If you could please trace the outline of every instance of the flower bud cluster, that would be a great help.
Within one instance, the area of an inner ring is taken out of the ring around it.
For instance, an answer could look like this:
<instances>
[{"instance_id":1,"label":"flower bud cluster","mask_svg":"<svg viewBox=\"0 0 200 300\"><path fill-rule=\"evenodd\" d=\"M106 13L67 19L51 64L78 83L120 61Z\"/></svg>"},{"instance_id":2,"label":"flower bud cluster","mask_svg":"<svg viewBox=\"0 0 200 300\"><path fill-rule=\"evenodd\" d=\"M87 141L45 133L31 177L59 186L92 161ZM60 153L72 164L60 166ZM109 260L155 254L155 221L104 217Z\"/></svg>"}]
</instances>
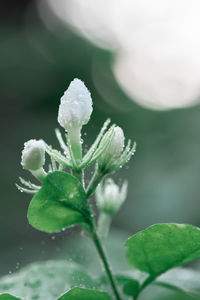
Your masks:
<instances>
[{"instance_id":1,"label":"flower bud cluster","mask_svg":"<svg viewBox=\"0 0 200 300\"><path fill-rule=\"evenodd\" d=\"M105 180L105 183L98 186L95 194L96 198L96 201L97 205L101 212L112 215L112 214L117 212L118 211L125 200L127 195L127 189L128 185L126 180L123 184L120 190L119 185L115 184L113 180L109 178L110 179Z\"/></svg>"},{"instance_id":2,"label":"flower bud cluster","mask_svg":"<svg viewBox=\"0 0 200 300\"><path fill-rule=\"evenodd\" d=\"M86 191L88 196L93 194L99 182L102 180L103 176L123 166L130 158L135 151L135 142L132 147L129 139L126 148L124 143L125 139L123 131L119 126L113 125L109 128L110 119L105 122L99 134L87 153L83 157L82 150L81 129L83 125L87 124L90 118L92 111L92 100L90 92L82 81L76 78L71 82L61 99L58 114L58 121L66 132L66 141L64 141L60 132L56 129L56 135L63 152L57 151L43 141L32 139L25 143L22 153L21 163L24 169L28 170L42 183L47 174L43 168L45 161L45 152L51 157L51 163L49 167L49 172L61 170L66 167L72 169L72 174L78 178L82 183L82 170L95 162L97 167L88 187ZM123 185L121 190L112 180L107 180L104 186L100 188L103 196L97 191L98 204L101 208L101 201L107 211L115 212L124 200L127 186L127 184ZM24 180L20 182L30 189L29 192L34 193L38 190L38 186ZM26 189L19 187L20 191L28 191Z\"/></svg>"}]
</instances>

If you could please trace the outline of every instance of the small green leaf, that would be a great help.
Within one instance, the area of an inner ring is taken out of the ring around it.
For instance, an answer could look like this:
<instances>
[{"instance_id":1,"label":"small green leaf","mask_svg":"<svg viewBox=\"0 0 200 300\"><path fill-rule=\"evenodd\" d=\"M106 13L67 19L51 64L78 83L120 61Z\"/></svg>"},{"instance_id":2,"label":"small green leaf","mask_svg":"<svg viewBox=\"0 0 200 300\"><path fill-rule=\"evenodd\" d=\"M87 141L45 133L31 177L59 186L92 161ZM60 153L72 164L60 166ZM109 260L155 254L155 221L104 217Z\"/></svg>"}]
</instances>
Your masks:
<instances>
[{"instance_id":1,"label":"small green leaf","mask_svg":"<svg viewBox=\"0 0 200 300\"><path fill-rule=\"evenodd\" d=\"M84 190L81 184L78 179L68 173L59 171L54 172L49 174L45 179L41 189L37 193L33 198L29 206L28 213L28 219L30 224L37 229L48 232L57 232L62 230L62 229L78 223L88 223L90 219L90 213L86 199L86 195Z\"/></svg>"},{"instance_id":2,"label":"small green leaf","mask_svg":"<svg viewBox=\"0 0 200 300\"><path fill-rule=\"evenodd\" d=\"M137 297L138 293L139 293L140 287L139 282L136 280L130 280L124 285L123 290L123 291L126 295L131 296L135 297L133 298Z\"/></svg>"},{"instance_id":3,"label":"small green leaf","mask_svg":"<svg viewBox=\"0 0 200 300\"><path fill-rule=\"evenodd\" d=\"M91 290L80 288L74 288L59 298L58 300L111 300L111 298L108 294L104 292L100 292L95 290Z\"/></svg>"},{"instance_id":4,"label":"small green leaf","mask_svg":"<svg viewBox=\"0 0 200 300\"><path fill-rule=\"evenodd\" d=\"M20 299L13 296L9 294L1 294L0 296L0 300L20 300Z\"/></svg>"},{"instance_id":5,"label":"small green leaf","mask_svg":"<svg viewBox=\"0 0 200 300\"><path fill-rule=\"evenodd\" d=\"M192 261L200 257L200 230L196 227L190 225L176 224L156 224L134 235L127 240L126 245L128 247L127 254L127 258L130 264L136 268L149 274L151 278L155 278L159 275L174 267L179 266Z\"/></svg>"}]
</instances>

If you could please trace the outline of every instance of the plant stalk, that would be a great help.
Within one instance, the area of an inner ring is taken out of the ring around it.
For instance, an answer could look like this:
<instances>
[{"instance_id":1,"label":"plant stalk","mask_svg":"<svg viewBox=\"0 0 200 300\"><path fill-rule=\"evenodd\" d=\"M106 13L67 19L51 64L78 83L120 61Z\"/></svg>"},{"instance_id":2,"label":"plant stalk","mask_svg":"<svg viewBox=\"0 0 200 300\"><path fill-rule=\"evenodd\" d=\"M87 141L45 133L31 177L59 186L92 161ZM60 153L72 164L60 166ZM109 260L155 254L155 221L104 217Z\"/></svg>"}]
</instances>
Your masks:
<instances>
[{"instance_id":1,"label":"plant stalk","mask_svg":"<svg viewBox=\"0 0 200 300\"><path fill-rule=\"evenodd\" d=\"M78 178L81 183L83 184L83 174L82 170L72 170L72 175Z\"/></svg>"},{"instance_id":2,"label":"plant stalk","mask_svg":"<svg viewBox=\"0 0 200 300\"><path fill-rule=\"evenodd\" d=\"M98 231L98 236L99 236L102 242L104 242L108 234L111 222L111 215L103 212L100 212L100 214L98 220L98 228L97 233Z\"/></svg>"},{"instance_id":3,"label":"plant stalk","mask_svg":"<svg viewBox=\"0 0 200 300\"><path fill-rule=\"evenodd\" d=\"M78 166L81 162L82 158L82 153L81 136L80 128L76 127L72 129L74 130L69 131L68 134L70 146L75 160ZM73 169L72 172L72 174L80 180L81 183L83 180L83 173L81 169Z\"/></svg>"},{"instance_id":4,"label":"plant stalk","mask_svg":"<svg viewBox=\"0 0 200 300\"><path fill-rule=\"evenodd\" d=\"M107 258L100 240L97 234L96 229L92 222L91 222L90 226L91 230L91 237L95 245L104 267L109 281L114 294L116 300L121 300L117 286L109 264ZM82 159L82 148L80 138L80 129L76 129L69 133L68 134L69 138L69 142L75 159L77 163L77 165L79 165ZM100 182L102 179L104 175L96 169L96 170L93 176L86 192L87 198L89 198L94 192L97 186ZM73 170L72 173L75 176L82 182L83 181L84 182L82 174L82 170Z\"/></svg>"},{"instance_id":5,"label":"plant stalk","mask_svg":"<svg viewBox=\"0 0 200 300\"><path fill-rule=\"evenodd\" d=\"M151 283L155 280L156 276L150 276L146 278L146 279L141 286L139 290L139 292L135 298L134 299L136 300L137 299L139 295L145 287Z\"/></svg>"},{"instance_id":6,"label":"plant stalk","mask_svg":"<svg viewBox=\"0 0 200 300\"><path fill-rule=\"evenodd\" d=\"M33 176L37 179L38 179L42 184L44 180L47 175L42 166L40 169L36 170L30 170Z\"/></svg>"},{"instance_id":7,"label":"plant stalk","mask_svg":"<svg viewBox=\"0 0 200 300\"><path fill-rule=\"evenodd\" d=\"M87 193L87 198L88 198L93 195L94 191L95 193L96 188L101 181L104 176L105 175L101 173L96 169L92 178L87 188L86 195Z\"/></svg>"},{"instance_id":8,"label":"plant stalk","mask_svg":"<svg viewBox=\"0 0 200 300\"><path fill-rule=\"evenodd\" d=\"M70 131L68 132L69 142L75 159L77 163L77 165L79 165L82 159L82 150L81 139L81 135L80 128L79 127L75 127Z\"/></svg>"},{"instance_id":9,"label":"plant stalk","mask_svg":"<svg viewBox=\"0 0 200 300\"><path fill-rule=\"evenodd\" d=\"M108 262L107 258L100 240L95 230L94 232L93 230L92 235L92 239L95 245L102 262L109 281L114 294L116 300L121 300L121 298L118 290L117 287L115 280Z\"/></svg>"}]
</instances>

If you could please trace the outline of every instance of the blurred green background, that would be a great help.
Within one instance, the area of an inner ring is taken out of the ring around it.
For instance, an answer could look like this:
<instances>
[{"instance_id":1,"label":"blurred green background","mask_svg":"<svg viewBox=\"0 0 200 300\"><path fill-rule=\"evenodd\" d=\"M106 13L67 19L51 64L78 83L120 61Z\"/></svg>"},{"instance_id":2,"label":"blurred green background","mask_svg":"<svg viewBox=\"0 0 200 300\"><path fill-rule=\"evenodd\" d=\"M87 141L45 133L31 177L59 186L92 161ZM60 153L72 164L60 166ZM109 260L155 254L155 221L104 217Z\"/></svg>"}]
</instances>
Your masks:
<instances>
[{"instance_id":1,"label":"blurred green background","mask_svg":"<svg viewBox=\"0 0 200 300\"><path fill-rule=\"evenodd\" d=\"M2 4L0 35L1 45L0 49L1 99L1 127L2 133L1 154L0 249L0 275L6 274L14 271L29 262L53 258L65 249L67 240L73 239L79 229L73 230L68 230L57 235L55 239L51 236L37 231L29 225L26 216L27 209L31 196L17 192L15 185L19 176L28 178L29 174L21 168L20 162L21 152L24 142L32 138L42 138L54 147L58 146L53 129L58 128L57 115L60 98L72 79L77 77L83 80L91 92L94 104L94 109L91 120L83 129L84 144L87 148L92 143L106 118L110 117L112 121L122 127L126 136L137 142L137 152L128 165L113 175L118 183L127 178L129 182L129 189L127 201L118 214L114 217L113 228L123 230L128 233L132 234L154 223L163 222L189 223L195 225L200 225L199 203L200 199L200 161L199 157L200 147L200 106L169 110L155 110L146 108L137 104L120 87L113 73L112 64L115 58L115 53L96 46L81 35L69 25L65 24L55 16L52 12L48 12L51 18L54 30L50 31L43 21L37 7L36 2L25 0Z\"/></svg>"}]
</instances>

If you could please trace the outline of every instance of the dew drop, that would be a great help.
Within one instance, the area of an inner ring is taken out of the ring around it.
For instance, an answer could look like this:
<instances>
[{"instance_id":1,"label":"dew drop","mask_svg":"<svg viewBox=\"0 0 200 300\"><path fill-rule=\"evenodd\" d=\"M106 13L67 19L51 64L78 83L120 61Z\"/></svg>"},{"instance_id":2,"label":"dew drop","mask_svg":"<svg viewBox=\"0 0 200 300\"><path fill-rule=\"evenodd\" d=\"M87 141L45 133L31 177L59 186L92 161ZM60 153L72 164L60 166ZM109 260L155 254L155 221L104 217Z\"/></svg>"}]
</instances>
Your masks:
<instances>
[{"instance_id":1,"label":"dew drop","mask_svg":"<svg viewBox=\"0 0 200 300\"><path fill-rule=\"evenodd\" d=\"M18 263L17 261L15 268L18 269L19 269L20 265L19 261Z\"/></svg>"}]
</instances>

